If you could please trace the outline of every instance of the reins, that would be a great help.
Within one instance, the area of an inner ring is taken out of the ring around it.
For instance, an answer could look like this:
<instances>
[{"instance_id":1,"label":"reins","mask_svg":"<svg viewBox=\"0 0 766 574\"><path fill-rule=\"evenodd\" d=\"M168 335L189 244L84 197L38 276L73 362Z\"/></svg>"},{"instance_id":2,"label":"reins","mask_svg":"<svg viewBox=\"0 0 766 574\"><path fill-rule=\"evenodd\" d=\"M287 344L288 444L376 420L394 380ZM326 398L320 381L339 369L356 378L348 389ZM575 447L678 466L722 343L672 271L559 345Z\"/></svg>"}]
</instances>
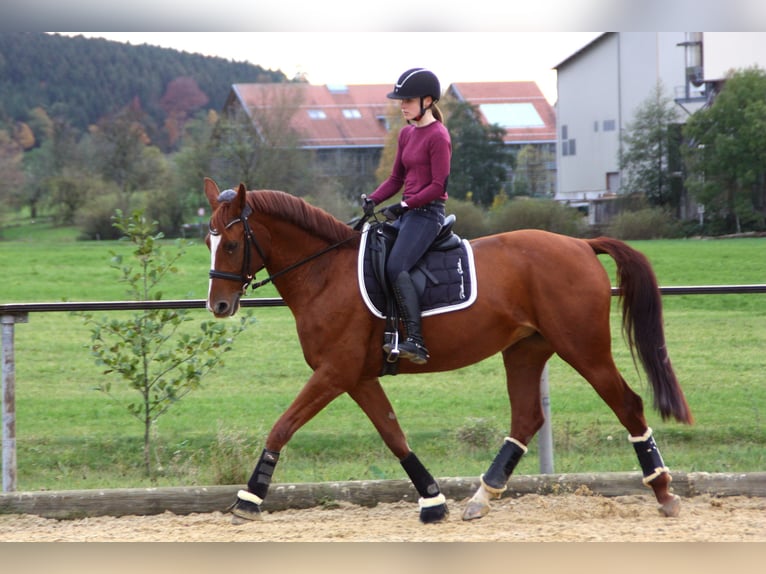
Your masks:
<instances>
[{"instance_id":1,"label":"reins","mask_svg":"<svg viewBox=\"0 0 766 574\"><path fill-rule=\"evenodd\" d=\"M277 272L268 276L268 277L249 286L253 290L263 286L271 282L276 278L293 270L333 250L354 238L353 236L342 240L321 250L314 254L288 266ZM247 285L243 288L247 290Z\"/></svg>"}]
</instances>

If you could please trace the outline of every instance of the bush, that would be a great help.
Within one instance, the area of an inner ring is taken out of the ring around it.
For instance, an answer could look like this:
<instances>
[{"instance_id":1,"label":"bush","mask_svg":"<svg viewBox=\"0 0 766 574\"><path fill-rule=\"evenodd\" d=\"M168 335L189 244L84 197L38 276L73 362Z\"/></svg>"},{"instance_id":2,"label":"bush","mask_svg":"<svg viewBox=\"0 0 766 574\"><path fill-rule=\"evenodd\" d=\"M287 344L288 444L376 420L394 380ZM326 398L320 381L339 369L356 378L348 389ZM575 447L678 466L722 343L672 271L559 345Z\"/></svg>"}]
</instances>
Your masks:
<instances>
[{"instance_id":1,"label":"bush","mask_svg":"<svg viewBox=\"0 0 766 574\"><path fill-rule=\"evenodd\" d=\"M484 450L489 449L499 443L499 437L502 437L502 429L498 428L493 421L485 418L479 418L469 417L463 424L455 430L454 437L457 442L464 446L469 450Z\"/></svg>"},{"instance_id":2,"label":"bush","mask_svg":"<svg viewBox=\"0 0 766 574\"><path fill-rule=\"evenodd\" d=\"M488 227L484 210L469 201L454 199L449 199L447 203L447 208L448 212L456 216L455 231L458 235L467 239L471 239L486 235L488 234Z\"/></svg>"},{"instance_id":3,"label":"bush","mask_svg":"<svg viewBox=\"0 0 766 574\"><path fill-rule=\"evenodd\" d=\"M118 239L122 236L122 232L113 226L112 217L118 206L118 198L116 194L107 193L95 197L85 206L81 208L77 217L77 224L81 231L81 235L82 239L111 240Z\"/></svg>"},{"instance_id":4,"label":"bush","mask_svg":"<svg viewBox=\"0 0 766 574\"><path fill-rule=\"evenodd\" d=\"M536 199L522 198L507 202L496 208L491 213L490 232L495 233L523 229L539 229L571 236L581 236L585 233L586 225L581 213L575 209L548 199Z\"/></svg>"},{"instance_id":5,"label":"bush","mask_svg":"<svg viewBox=\"0 0 766 574\"><path fill-rule=\"evenodd\" d=\"M616 216L606 228L606 235L624 240L639 240L680 237L682 233L681 227L668 212L660 208L653 207L641 209L637 211L626 211Z\"/></svg>"},{"instance_id":6,"label":"bush","mask_svg":"<svg viewBox=\"0 0 766 574\"><path fill-rule=\"evenodd\" d=\"M210 453L210 465L213 475L211 479L213 484L244 484L248 480L257 450L252 431L225 430L223 421L219 421L216 436L216 443Z\"/></svg>"}]
</instances>

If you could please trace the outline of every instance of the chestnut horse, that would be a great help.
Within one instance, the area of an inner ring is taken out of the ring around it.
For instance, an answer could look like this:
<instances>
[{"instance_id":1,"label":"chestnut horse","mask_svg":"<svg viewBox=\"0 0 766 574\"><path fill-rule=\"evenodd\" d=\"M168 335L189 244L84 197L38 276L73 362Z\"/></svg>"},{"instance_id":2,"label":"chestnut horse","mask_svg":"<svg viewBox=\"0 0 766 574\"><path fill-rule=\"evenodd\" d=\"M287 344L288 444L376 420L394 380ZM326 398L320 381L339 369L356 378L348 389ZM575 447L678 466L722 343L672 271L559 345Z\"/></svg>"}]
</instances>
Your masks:
<instances>
[{"instance_id":1,"label":"chestnut horse","mask_svg":"<svg viewBox=\"0 0 766 574\"><path fill-rule=\"evenodd\" d=\"M616 261L627 342L645 369L654 397L654 406L663 417L691 424L692 416L675 376L665 346L661 299L655 275L644 255L612 238L579 239L537 230L521 230L472 240L478 295L474 304L461 310L424 317L421 330L432 355L425 366L402 361L399 373L439 372L461 368L500 352L503 356L511 413L509 433L464 511L463 520L480 518L489 511L491 498L499 497L527 445L544 423L539 382L546 362L555 352L589 382L625 428L641 465L644 483L652 488L665 516L676 516L680 509L680 498L669 491L671 478L645 419L641 397L632 391L616 367L611 352L610 315L611 285L597 254L608 254ZM313 373L304 387L272 427L246 489L240 490L232 507L235 522L260 518L260 511L281 451L294 433L339 395L347 392L370 419L388 448L399 460L419 494L420 520L435 523L448 515L446 500L435 480L409 446L379 379L383 360L382 345L385 321L373 315L364 304L357 281L357 262L361 233L320 209L286 193L267 190L247 191L244 185L221 192L212 180L205 178L205 193L213 210L207 242L212 254L207 308L220 319L237 313L240 299L258 271L265 268L272 282L293 314L304 356Z\"/></svg>"}]
</instances>

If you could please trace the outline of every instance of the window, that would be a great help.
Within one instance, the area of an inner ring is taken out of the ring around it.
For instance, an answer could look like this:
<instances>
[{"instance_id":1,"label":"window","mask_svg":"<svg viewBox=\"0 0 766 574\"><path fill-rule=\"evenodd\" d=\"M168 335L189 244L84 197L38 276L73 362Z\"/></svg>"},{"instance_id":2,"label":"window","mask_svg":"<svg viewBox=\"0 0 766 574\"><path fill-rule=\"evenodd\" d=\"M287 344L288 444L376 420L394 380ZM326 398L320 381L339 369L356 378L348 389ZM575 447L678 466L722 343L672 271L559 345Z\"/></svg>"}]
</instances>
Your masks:
<instances>
[{"instance_id":1,"label":"window","mask_svg":"<svg viewBox=\"0 0 766 574\"><path fill-rule=\"evenodd\" d=\"M317 120L326 119L326 115L324 111L320 109L308 109L307 112L310 119Z\"/></svg>"},{"instance_id":2,"label":"window","mask_svg":"<svg viewBox=\"0 0 766 574\"><path fill-rule=\"evenodd\" d=\"M568 126L564 124L561 128L561 136L562 154L563 156L576 155L576 140L568 138Z\"/></svg>"},{"instance_id":3,"label":"window","mask_svg":"<svg viewBox=\"0 0 766 574\"><path fill-rule=\"evenodd\" d=\"M599 130L599 123L598 121L594 121L594 132L598 132Z\"/></svg>"},{"instance_id":4,"label":"window","mask_svg":"<svg viewBox=\"0 0 766 574\"><path fill-rule=\"evenodd\" d=\"M504 128L544 127L545 123L538 113L533 104L529 103L500 103L496 104L480 104L479 109L482 113L489 124L496 124Z\"/></svg>"},{"instance_id":5,"label":"window","mask_svg":"<svg viewBox=\"0 0 766 574\"><path fill-rule=\"evenodd\" d=\"M603 131L615 131L616 127L616 123L615 120L604 120L603 123Z\"/></svg>"},{"instance_id":6,"label":"window","mask_svg":"<svg viewBox=\"0 0 766 574\"><path fill-rule=\"evenodd\" d=\"M361 117L361 112L357 109L343 109L342 111L344 118L349 119L360 119Z\"/></svg>"}]
</instances>

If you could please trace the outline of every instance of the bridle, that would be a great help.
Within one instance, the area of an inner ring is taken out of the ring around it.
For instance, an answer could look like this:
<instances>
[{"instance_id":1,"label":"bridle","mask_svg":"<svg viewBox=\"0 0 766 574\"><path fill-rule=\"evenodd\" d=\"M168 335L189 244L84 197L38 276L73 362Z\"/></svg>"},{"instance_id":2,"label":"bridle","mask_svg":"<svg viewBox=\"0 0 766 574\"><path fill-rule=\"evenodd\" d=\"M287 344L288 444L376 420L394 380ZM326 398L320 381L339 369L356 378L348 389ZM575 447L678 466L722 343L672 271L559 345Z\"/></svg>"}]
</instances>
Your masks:
<instances>
[{"instance_id":1,"label":"bridle","mask_svg":"<svg viewBox=\"0 0 766 574\"><path fill-rule=\"evenodd\" d=\"M251 262L251 245L254 247L265 266L266 259L263 250L258 242L249 225L248 218L252 213L250 206L246 204L239 216L226 224L224 229L228 229L237 223L242 223L245 237L242 269L239 274L219 271L214 269L209 270L209 277L212 279L221 279L240 282L243 284L242 291L245 292L247 288L253 280L255 275L249 271ZM213 227L211 218L209 225L209 233L212 235L220 235L220 232ZM265 284L268 280L260 283Z\"/></svg>"},{"instance_id":2,"label":"bridle","mask_svg":"<svg viewBox=\"0 0 766 574\"><path fill-rule=\"evenodd\" d=\"M251 261L251 245L254 247L264 265L260 268L265 267L266 259L264 252L257 240L249 224L248 219L253 212L252 208L247 203L239 216L226 224L224 229L228 229L237 223L242 223L245 238L242 271L238 274L211 269L208 276L212 279L223 279L242 283L242 293L245 293L249 286L254 290L271 282L278 277L319 257L355 238L353 235L327 247L312 255L292 264L260 281L251 284L256 275L249 272ZM212 217L209 226L209 233L214 236L221 233L212 226Z\"/></svg>"}]
</instances>

